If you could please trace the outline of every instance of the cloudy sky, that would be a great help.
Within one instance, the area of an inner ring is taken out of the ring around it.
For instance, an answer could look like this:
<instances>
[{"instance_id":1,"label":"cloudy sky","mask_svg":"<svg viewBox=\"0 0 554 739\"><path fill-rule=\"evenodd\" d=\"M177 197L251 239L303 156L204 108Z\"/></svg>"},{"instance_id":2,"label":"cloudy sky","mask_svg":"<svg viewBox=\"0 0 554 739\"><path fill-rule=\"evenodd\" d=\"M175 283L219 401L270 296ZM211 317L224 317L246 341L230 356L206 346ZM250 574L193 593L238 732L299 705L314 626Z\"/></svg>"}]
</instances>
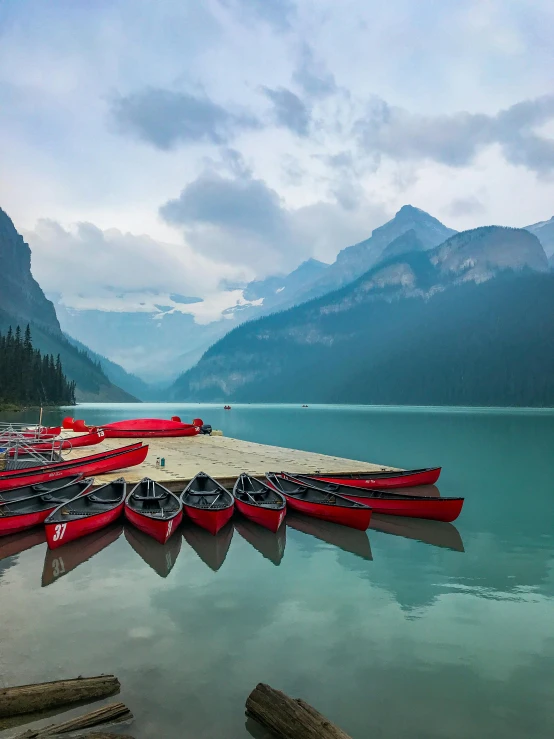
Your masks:
<instances>
[{"instance_id":1,"label":"cloudy sky","mask_svg":"<svg viewBox=\"0 0 554 739\"><path fill-rule=\"evenodd\" d=\"M190 307L214 318L238 292L222 295L221 286L292 269L309 256L332 261L340 249L363 238L406 203L421 207L457 230L492 223L523 226L554 215L554 3L550 0L388 0L162 0L0 0L0 204L32 244L34 272L49 293L63 293L66 303L97 308L122 294L131 306L133 295L149 290L206 298L203 309Z\"/></svg>"}]
</instances>

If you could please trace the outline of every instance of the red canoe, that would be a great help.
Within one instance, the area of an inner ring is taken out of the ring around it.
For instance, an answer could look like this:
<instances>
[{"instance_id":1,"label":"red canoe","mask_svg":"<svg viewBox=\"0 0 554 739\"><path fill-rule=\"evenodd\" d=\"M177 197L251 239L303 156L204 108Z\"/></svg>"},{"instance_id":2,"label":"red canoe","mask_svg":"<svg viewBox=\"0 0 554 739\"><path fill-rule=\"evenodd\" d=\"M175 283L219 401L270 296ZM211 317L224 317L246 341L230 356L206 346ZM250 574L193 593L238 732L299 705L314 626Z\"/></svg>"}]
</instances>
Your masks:
<instances>
[{"instance_id":1,"label":"red canoe","mask_svg":"<svg viewBox=\"0 0 554 739\"><path fill-rule=\"evenodd\" d=\"M171 420L144 418L146 419L132 419L105 425L102 428L105 434L106 438L134 438L157 437L174 437L193 436L199 434L202 423L197 425L184 423Z\"/></svg>"},{"instance_id":2,"label":"red canoe","mask_svg":"<svg viewBox=\"0 0 554 739\"><path fill-rule=\"evenodd\" d=\"M105 437L104 432L100 429L96 429L86 433L70 438L61 439L54 438L50 441L41 441L37 442L31 441L23 446L19 445L18 450L37 452L47 452L53 450L57 452L64 450L65 451L80 447L91 446L102 442ZM10 456L14 456L15 452L10 449Z\"/></svg>"},{"instance_id":3,"label":"red canoe","mask_svg":"<svg viewBox=\"0 0 554 739\"><path fill-rule=\"evenodd\" d=\"M282 474L267 473L266 478L273 487L284 495L288 506L292 509L311 516L365 531L369 527L372 511L367 505L356 502L340 495L323 493L311 486L299 482Z\"/></svg>"},{"instance_id":4,"label":"red canoe","mask_svg":"<svg viewBox=\"0 0 554 739\"><path fill-rule=\"evenodd\" d=\"M286 502L283 495L265 483L243 473L237 480L233 489L233 494L237 510L252 521L276 533L286 516Z\"/></svg>"},{"instance_id":5,"label":"red canoe","mask_svg":"<svg viewBox=\"0 0 554 739\"><path fill-rule=\"evenodd\" d=\"M385 491L371 490L317 480L307 476L300 475L296 477L285 475L285 478L301 484L312 486L321 492L327 494L338 494L356 502L363 503L371 507L375 513L429 519L448 522L455 520L460 514L465 498L450 498L404 495Z\"/></svg>"},{"instance_id":6,"label":"red canoe","mask_svg":"<svg viewBox=\"0 0 554 739\"><path fill-rule=\"evenodd\" d=\"M183 505L187 514L194 522L214 535L229 521L233 514L234 508L234 498L225 488L207 474L200 472L191 481L182 494Z\"/></svg>"},{"instance_id":7,"label":"red canoe","mask_svg":"<svg viewBox=\"0 0 554 739\"><path fill-rule=\"evenodd\" d=\"M148 478L144 478L133 489L126 499L124 512L126 519L142 531L163 544L173 535L181 522L183 515L183 507L179 497L171 492L161 485Z\"/></svg>"},{"instance_id":8,"label":"red canoe","mask_svg":"<svg viewBox=\"0 0 554 739\"><path fill-rule=\"evenodd\" d=\"M60 434L61 430L61 425L56 427L36 427L34 428L30 427L26 429L22 432L22 436L26 438L41 440L46 439L50 439L56 437Z\"/></svg>"},{"instance_id":9,"label":"red canoe","mask_svg":"<svg viewBox=\"0 0 554 739\"><path fill-rule=\"evenodd\" d=\"M418 486L423 485L431 485L436 483L441 473L441 467L413 470L371 472L366 475L352 474L310 475L312 478L343 485L372 489L387 489Z\"/></svg>"},{"instance_id":10,"label":"red canoe","mask_svg":"<svg viewBox=\"0 0 554 739\"><path fill-rule=\"evenodd\" d=\"M114 481L80 495L74 499L60 505L45 519L45 524L48 546L53 549L106 527L117 520L122 515L126 496L126 483L122 477Z\"/></svg>"},{"instance_id":11,"label":"red canoe","mask_svg":"<svg viewBox=\"0 0 554 739\"><path fill-rule=\"evenodd\" d=\"M139 443L134 444L119 448L69 460L56 461L39 466L4 471L0 472L0 491L16 487L41 483L73 474L92 475L98 475L141 464L146 458L149 446Z\"/></svg>"},{"instance_id":12,"label":"red canoe","mask_svg":"<svg viewBox=\"0 0 554 739\"><path fill-rule=\"evenodd\" d=\"M26 485L6 490L0 491L0 506L6 503L15 502L19 500L27 499L36 495L53 494L60 489L67 486L75 483L82 479L82 475L78 474L76 475L70 475L42 483L31 485Z\"/></svg>"},{"instance_id":13,"label":"red canoe","mask_svg":"<svg viewBox=\"0 0 554 739\"><path fill-rule=\"evenodd\" d=\"M0 524L0 536L20 532L43 523L50 513L60 505L91 489L93 480L89 478L61 488L52 492L48 492L41 495L34 495L28 498L6 503L1 507Z\"/></svg>"}]
</instances>

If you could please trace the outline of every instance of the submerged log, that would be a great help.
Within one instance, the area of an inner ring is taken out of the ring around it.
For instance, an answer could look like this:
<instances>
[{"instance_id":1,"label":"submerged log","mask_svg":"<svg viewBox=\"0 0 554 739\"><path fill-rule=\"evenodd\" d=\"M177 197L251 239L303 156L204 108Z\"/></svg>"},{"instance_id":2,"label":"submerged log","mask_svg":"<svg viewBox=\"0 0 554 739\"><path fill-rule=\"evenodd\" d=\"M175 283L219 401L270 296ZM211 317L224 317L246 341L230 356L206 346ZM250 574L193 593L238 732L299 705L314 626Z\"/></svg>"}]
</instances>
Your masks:
<instances>
[{"instance_id":1,"label":"submerged log","mask_svg":"<svg viewBox=\"0 0 554 739\"><path fill-rule=\"evenodd\" d=\"M9 688L0 688L0 717L9 717L29 713L39 712L74 703L91 701L107 697L119 692L120 688L119 680L114 675L103 675L93 677L73 679L26 685Z\"/></svg>"},{"instance_id":2,"label":"submerged log","mask_svg":"<svg viewBox=\"0 0 554 739\"><path fill-rule=\"evenodd\" d=\"M114 703L102 707L96 710L83 715L68 720L64 722L37 729L31 729L22 734L18 735L15 739L42 739L82 730L101 725L117 723L132 720L133 716L129 709L122 703Z\"/></svg>"},{"instance_id":3,"label":"submerged log","mask_svg":"<svg viewBox=\"0 0 554 739\"><path fill-rule=\"evenodd\" d=\"M246 713L281 739L351 739L348 735L303 700L291 698L281 691L272 688L267 684L259 683L249 696L246 702Z\"/></svg>"}]
</instances>

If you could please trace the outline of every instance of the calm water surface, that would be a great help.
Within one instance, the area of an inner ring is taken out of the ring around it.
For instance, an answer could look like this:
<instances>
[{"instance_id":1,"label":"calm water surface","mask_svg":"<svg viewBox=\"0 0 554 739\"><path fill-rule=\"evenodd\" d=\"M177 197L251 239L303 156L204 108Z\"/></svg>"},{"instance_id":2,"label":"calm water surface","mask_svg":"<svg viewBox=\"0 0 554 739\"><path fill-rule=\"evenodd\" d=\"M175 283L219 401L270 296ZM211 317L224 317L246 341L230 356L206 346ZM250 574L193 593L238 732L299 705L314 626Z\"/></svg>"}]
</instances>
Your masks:
<instances>
[{"instance_id":1,"label":"calm water surface","mask_svg":"<svg viewBox=\"0 0 554 739\"><path fill-rule=\"evenodd\" d=\"M119 527L49 554L39 533L16 541L0 541L0 683L10 684L113 671L124 685L121 697L135 714L134 737L249 737L243 713L246 696L260 680L310 701L357 739L378 738L552 737L554 730L554 496L553 483L554 411L497 411L352 407L234 406L230 413L212 405L82 405L70 413L93 423L138 416L179 414L185 421L199 415L229 436L406 467L444 465L438 487L442 495L465 495L465 509L455 525L376 517L367 535L296 516L278 538L239 519L216 539L189 525L163 549L133 530ZM67 411L48 411L47 422L59 420Z\"/></svg>"}]
</instances>

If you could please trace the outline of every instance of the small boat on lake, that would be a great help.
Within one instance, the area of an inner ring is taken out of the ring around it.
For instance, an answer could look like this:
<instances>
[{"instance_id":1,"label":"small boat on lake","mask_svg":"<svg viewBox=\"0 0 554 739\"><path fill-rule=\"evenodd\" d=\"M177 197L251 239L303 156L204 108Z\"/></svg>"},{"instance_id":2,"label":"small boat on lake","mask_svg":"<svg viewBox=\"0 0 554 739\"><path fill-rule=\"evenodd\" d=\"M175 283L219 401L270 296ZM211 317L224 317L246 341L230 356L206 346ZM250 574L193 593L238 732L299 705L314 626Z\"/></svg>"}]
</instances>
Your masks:
<instances>
[{"instance_id":1,"label":"small boat on lake","mask_svg":"<svg viewBox=\"0 0 554 739\"><path fill-rule=\"evenodd\" d=\"M289 511L286 520L286 525L305 534L312 536L344 551L369 561L373 559L370 543L367 532L358 530L335 523L301 514L294 511ZM370 529L375 518L373 514L370 523Z\"/></svg>"},{"instance_id":2,"label":"small boat on lake","mask_svg":"<svg viewBox=\"0 0 554 739\"><path fill-rule=\"evenodd\" d=\"M126 468L140 464L145 460L148 452L148 446L138 442L137 443L87 456L56 460L36 464L38 460L30 460L24 468L0 470L0 491L22 486L46 482L76 474L90 476L102 474Z\"/></svg>"},{"instance_id":3,"label":"small boat on lake","mask_svg":"<svg viewBox=\"0 0 554 739\"><path fill-rule=\"evenodd\" d=\"M200 433L201 428L203 424L200 418L194 420L198 423L187 424L180 421L149 418L131 419L104 425L102 428L106 438L137 438L160 437L179 437L194 436Z\"/></svg>"},{"instance_id":4,"label":"small boat on lake","mask_svg":"<svg viewBox=\"0 0 554 739\"><path fill-rule=\"evenodd\" d=\"M286 544L286 526L280 526L276 532L271 531L261 526L246 518L241 517L237 517L233 522L234 527L241 537L244 539L267 559L271 561L274 565L279 566L284 556ZM287 522L289 515L287 514Z\"/></svg>"},{"instance_id":5,"label":"small boat on lake","mask_svg":"<svg viewBox=\"0 0 554 739\"><path fill-rule=\"evenodd\" d=\"M195 525L192 521L185 519L182 529L183 537L198 556L210 569L216 572L220 569L226 558L233 537L234 529L233 523L229 521L214 535L199 526Z\"/></svg>"},{"instance_id":6,"label":"small boat on lake","mask_svg":"<svg viewBox=\"0 0 554 739\"><path fill-rule=\"evenodd\" d=\"M303 475L295 477L284 474L287 479L311 486L323 493L341 495L359 503L364 503L369 506L377 513L450 522L456 519L460 514L464 502L464 498L427 497L416 495L405 495L387 491L371 490L319 480Z\"/></svg>"},{"instance_id":7,"label":"small boat on lake","mask_svg":"<svg viewBox=\"0 0 554 739\"><path fill-rule=\"evenodd\" d=\"M77 540L66 544L56 549L47 548L44 563L42 577L42 587L48 586L75 569L114 543L120 536L124 528L120 521ZM105 573L101 568L94 574L100 579ZM117 570L117 564L112 565Z\"/></svg>"},{"instance_id":8,"label":"small boat on lake","mask_svg":"<svg viewBox=\"0 0 554 739\"><path fill-rule=\"evenodd\" d=\"M365 531L369 525L371 517L372 509L366 505L356 502L337 494L323 492L312 486L301 482L282 473L267 473L266 478L273 487L284 495L287 502L287 506L302 513L329 521Z\"/></svg>"},{"instance_id":9,"label":"small boat on lake","mask_svg":"<svg viewBox=\"0 0 554 739\"><path fill-rule=\"evenodd\" d=\"M182 502L187 515L194 522L214 535L230 520L234 511L234 499L232 494L216 481L205 473L199 472L191 481L182 494Z\"/></svg>"},{"instance_id":10,"label":"small boat on lake","mask_svg":"<svg viewBox=\"0 0 554 739\"><path fill-rule=\"evenodd\" d=\"M16 533L42 524L51 512L55 510L60 504L65 503L86 492L92 487L93 479L88 478L60 488L55 490L33 495L27 498L5 503L0 506L0 536Z\"/></svg>"},{"instance_id":11,"label":"small boat on lake","mask_svg":"<svg viewBox=\"0 0 554 739\"><path fill-rule=\"evenodd\" d=\"M125 502L124 512L128 521L144 532L163 544L173 535L181 522L183 515L183 507L179 497L168 490L160 484L148 478L143 478L132 490Z\"/></svg>"},{"instance_id":12,"label":"small boat on lake","mask_svg":"<svg viewBox=\"0 0 554 739\"><path fill-rule=\"evenodd\" d=\"M42 483L21 486L7 490L0 491L0 506L7 503L29 498L38 495L42 495L46 493L52 493L66 486L72 485L82 479L82 475L78 474L59 478Z\"/></svg>"},{"instance_id":13,"label":"small boat on lake","mask_svg":"<svg viewBox=\"0 0 554 739\"><path fill-rule=\"evenodd\" d=\"M432 485L436 483L441 473L441 467L394 471L378 471L365 474L357 474L343 473L327 475L323 474L309 475L309 477L323 481L363 488L374 489L383 489L409 487L413 487L421 485ZM293 474L294 478L299 476Z\"/></svg>"},{"instance_id":14,"label":"small boat on lake","mask_svg":"<svg viewBox=\"0 0 554 739\"><path fill-rule=\"evenodd\" d=\"M125 528L125 538L134 551L142 558L145 563L161 577L166 578L174 567L177 558L181 550L182 540L181 536L171 536L167 542L162 544L133 526L126 525Z\"/></svg>"},{"instance_id":15,"label":"small boat on lake","mask_svg":"<svg viewBox=\"0 0 554 739\"><path fill-rule=\"evenodd\" d=\"M123 477L102 486L89 491L59 506L45 519L45 527L49 547L53 549L106 527L122 516L126 495L126 483Z\"/></svg>"},{"instance_id":16,"label":"small boat on lake","mask_svg":"<svg viewBox=\"0 0 554 739\"><path fill-rule=\"evenodd\" d=\"M286 501L283 495L267 484L244 473L238 477L233 489L233 495L235 499L235 506L240 513L254 522L274 532L278 530L286 516Z\"/></svg>"}]
</instances>

